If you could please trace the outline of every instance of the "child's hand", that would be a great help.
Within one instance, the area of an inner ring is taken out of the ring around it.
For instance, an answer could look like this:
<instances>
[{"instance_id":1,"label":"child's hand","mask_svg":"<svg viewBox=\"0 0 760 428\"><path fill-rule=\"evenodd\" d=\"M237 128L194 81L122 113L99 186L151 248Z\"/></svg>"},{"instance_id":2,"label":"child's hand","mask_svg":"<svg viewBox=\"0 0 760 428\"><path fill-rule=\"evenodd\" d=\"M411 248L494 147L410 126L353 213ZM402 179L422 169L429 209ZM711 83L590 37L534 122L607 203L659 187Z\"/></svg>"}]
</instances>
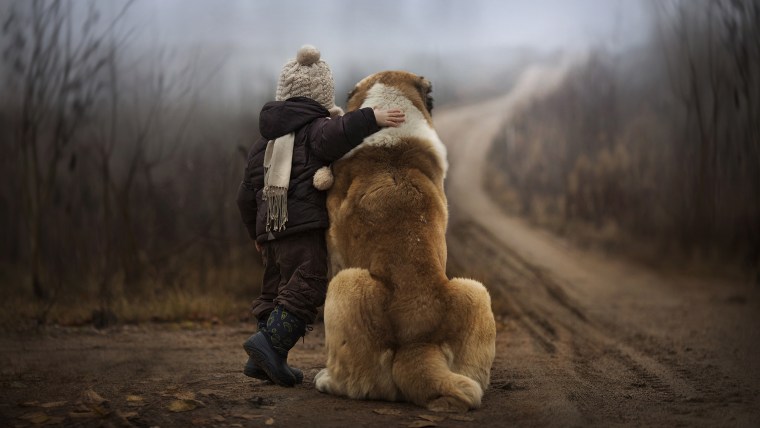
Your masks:
<instances>
[{"instance_id":1,"label":"child's hand","mask_svg":"<svg viewBox=\"0 0 760 428\"><path fill-rule=\"evenodd\" d=\"M381 127L397 127L401 125L405 120L405 114L401 110L397 109L389 110L385 110L374 108L374 112L377 124Z\"/></svg>"}]
</instances>

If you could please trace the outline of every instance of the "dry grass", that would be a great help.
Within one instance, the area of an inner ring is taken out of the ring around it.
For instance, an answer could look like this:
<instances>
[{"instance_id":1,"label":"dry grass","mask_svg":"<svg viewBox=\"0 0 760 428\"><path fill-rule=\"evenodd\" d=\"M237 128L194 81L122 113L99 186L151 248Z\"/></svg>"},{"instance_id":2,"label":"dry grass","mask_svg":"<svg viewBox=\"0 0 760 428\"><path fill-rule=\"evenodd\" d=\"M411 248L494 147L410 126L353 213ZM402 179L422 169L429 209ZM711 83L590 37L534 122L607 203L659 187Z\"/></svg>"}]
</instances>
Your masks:
<instances>
[{"instance_id":1,"label":"dry grass","mask_svg":"<svg viewBox=\"0 0 760 428\"><path fill-rule=\"evenodd\" d=\"M189 272L174 283L163 283L155 280L147 279L138 284L125 285L121 279L114 281L110 289L111 296L105 305L99 297L98 287L91 283L81 283L62 288L53 299L36 299L28 286L29 282L19 267L6 267L0 278L0 329L24 329L43 324L74 326L96 323L106 314L108 323L178 322L185 321L206 321L216 323L233 323L248 320L250 304L260 291L261 265L218 269L199 273L190 268L185 270Z\"/></svg>"},{"instance_id":2,"label":"dry grass","mask_svg":"<svg viewBox=\"0 0 760 428\"><path fill-rule=\"evenodd\" d=\"M527 214L522 211L516 192L502 181L492 178L484 181L486 189L503 212L509 215L523 218L534 226L551 232L568 240L580 248L606 254L613 254L643 265L663 271L676 271L701 276L729 277L738 280L753 281L752 276L760 277L756 272L749 271L737 261L730 260L718 249L695 248L688 252L676 242L660 239L656 236L647 236L637 235L624 229L613 218L606 218L599 225L578 219L567 219L562 210L546 207L561 207L562 203L541 195L533 195Z\"/></svg>"}]
</instances>

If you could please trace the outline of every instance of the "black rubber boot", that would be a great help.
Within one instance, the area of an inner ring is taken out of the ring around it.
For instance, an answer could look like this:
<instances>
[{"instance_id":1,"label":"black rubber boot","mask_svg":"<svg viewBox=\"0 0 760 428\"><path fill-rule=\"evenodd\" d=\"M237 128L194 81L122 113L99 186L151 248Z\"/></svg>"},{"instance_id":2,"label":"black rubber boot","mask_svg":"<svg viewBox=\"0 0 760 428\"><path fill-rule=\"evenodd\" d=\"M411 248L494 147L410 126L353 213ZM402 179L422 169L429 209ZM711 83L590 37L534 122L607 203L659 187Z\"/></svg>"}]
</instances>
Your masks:
<instances>
[{"instance_id":1,"label":"black rubber boot","mask_svg":"<svg viewBox=\"0 0 760 428\"><path fill-rule=\"evenodd\" d=\"M270 313L266 327L249 338L244 344L245 349L256 365L264 371L273 382L281 386L294 386L296 382L296 377L287 364L288 351L294 346L298 339L304 335L306 328L306 323L294 315L289 313L284 307L278 306Z\"/></svg>"},{"instance_id":2,"label":"black rubber boot","mask_svg":"<svg viewBox=\"0 0 760 428\"><path fill-rule=\"evenodd\" d=\"M261 380L271 380L264 370L258 366L250 355L249 348L254 344L251 342L252 336L244 344L244 348L249 356L249 358L244 368L243 373L247 376ZM295 379L295 383L299 384L303 382L303 373L300 369L288 366ZM266 327L266 321L261 319L258 323L258 331L263 331Z\"/></svg>"}]
</instances>

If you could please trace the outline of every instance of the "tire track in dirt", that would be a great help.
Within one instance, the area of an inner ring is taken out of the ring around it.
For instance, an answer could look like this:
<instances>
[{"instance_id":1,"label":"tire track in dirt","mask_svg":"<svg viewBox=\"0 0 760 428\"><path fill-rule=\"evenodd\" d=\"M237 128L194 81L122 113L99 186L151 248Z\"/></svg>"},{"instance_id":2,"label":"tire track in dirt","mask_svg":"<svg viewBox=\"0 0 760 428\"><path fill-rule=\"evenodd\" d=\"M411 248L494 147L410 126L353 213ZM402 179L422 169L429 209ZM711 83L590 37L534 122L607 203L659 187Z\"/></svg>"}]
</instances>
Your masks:
<instances>
[{"instance_id":1,"label":"tire track in dirt","mask_svg":"<svg viewBox=\"0 0 760 428\"><path fill-rule=\"evenodd\" d=\"M533 345L512 348L510 352L516 357L505 370L494 365L495 384L510 383L498 377L519 373L530 384L523 393L526 403L542 400L555 413L563 415L563 424L605 421L648 420L661 422L664 414L670 422L692 422L710 408L718 407L731 399L733 385L725 374L713 367L709 382L704 380L705 365L697 361L686 361L673 357L677 352L672 345L648 333L641 325L647 323L646 314L637 314L638 307L652 300L665 307L679 303L676 296L657 284L659 279L637 271L628 278L625 270L600 262L576 257L556 242L531 230L519 221L505 216L483 191L481 177L489 146L500 127L521 104L550 90L559 83L571 64L568 60L557 67L530 67L508 95L481 104L450 109L436 116L436 126L449 151L449 160L452 166L447 182L451 214L448 239L451 271L465 273L485 283L492 295L495 311L505 316L514 342ZM642 415L642 406L652 407L647 415ZM752 396L753 389L745 389L745 396Z\"/></svg>"},{"instance_id":2,"label":"tire track in dirt","mask_svg":"<svg viewBox=\"0 0 760 428\"><path fill-rule=\"evenodd\" d=\"M591 373L583 366L604 352L638 377L644 378L647 384L662 395L661 400L671 401L677 397L692 397L696 392L694 387L667 366L631 345L620 341L614 331L608 331L587 318L580 305L567 295L557 280L549 273L529 263L508 247L501 246L484 230L473 222L465 225L457 225L451 235L454 241L463 246L485 249L493 256L490 275L483 280L492 286L498 300L506 301L511 315L547 353L556 354L559 347L565 355L571 355L576 365L569 370ZM607 373L604 379L615 378L615 373ZM468 265L475 264L476 260L469 260Z\"/></svg>"},{"instance_id":3,"label":"tire track in dirt","mask_svg":"<svg viewBox=\"0 0 760 428\"><path fill-rule=\"evenodd\" d=\"M701 404L721 401L722 397L709 389L698 388L694 374L690 370L660 359L661 347L652 351L640 349L636 343L622 341L622 334L586 316L581 306L563 292L561 286L550 274L530 264L508 248L499 248L499 243L471 222L466 225L458 224L452 227L451 240L461 247L486 249L493 257L487 268L481 270L475 276L489 286L497 306L502 305L501 313L506 316L507 322L513 321L536 344L535 348L549 357L553 370L548 379L538 380L537 385L552 383L561 387L557 393L566 395L554 399L570 398L582 417L578 422L593 420L602 411L611 412L639 392L641 400L649 405L663 405L667 407L669 403L693 401L696 396ZM454 249L452 257L468 266L475 266L478 262ZM541 364L542 358L525 360L523 364ZM547 376L540 371L533 371L536 377Z\"/></svg>"}]
</instances>

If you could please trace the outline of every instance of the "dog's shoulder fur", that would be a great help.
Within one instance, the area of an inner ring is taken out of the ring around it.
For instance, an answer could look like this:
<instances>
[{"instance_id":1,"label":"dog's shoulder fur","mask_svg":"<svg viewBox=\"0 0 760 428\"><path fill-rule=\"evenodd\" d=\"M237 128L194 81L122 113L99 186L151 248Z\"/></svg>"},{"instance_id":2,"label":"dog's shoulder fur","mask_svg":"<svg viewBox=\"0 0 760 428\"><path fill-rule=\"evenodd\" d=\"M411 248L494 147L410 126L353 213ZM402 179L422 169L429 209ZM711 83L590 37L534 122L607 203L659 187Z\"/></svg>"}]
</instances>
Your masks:
<instances>
[{"instance_id":1,"label":"dog's shoulder fur","mask_svg":"<svg viewBox=\"0 0 760 428\"><path fill-rule=\"evenodd\" d=\"M349 95L349 102L348 109L353 110L365 107L388 109L396 108L403 110L406 115L406 121L402 126L385 128L365 139L363 143L347 154L344 158L350 158L357 152L372 146L388 147L399 144L409 138L417 138L417 145L428 145L435 153L444 177L448 168L446 149L434 129L431 113L433 107L431 94L432 88L431 82L424 78L402 71L390 71L373 75L361 81Z\"/></svg>"},{"instance_id":2,"label":"dog's shoulder fur","mask_svg":"<svg viewBox=\"0 0 760 428\"><path fill-rule=\"evenodd\" d=\"M478 281L446 278L446 232L448 213L443 183L448 167L445 149L433 127L431 85L426 79L407 72L393 71L374 74L358 83L350 96L348 110L369 106L386 109L401 108L406 115L406 122L398 128L385 128L368 138L334 165L335 181L328 194L328 210L331 223L328 240L335 276L329 285L325 308L326 339L328 351L328 367L317 375L316 384L321 391L357 398L404 399L434 410L462 410L478 407L484 390L487 386L495 348L495 326L488 293Z\"/></svg>"}]
</instances>

